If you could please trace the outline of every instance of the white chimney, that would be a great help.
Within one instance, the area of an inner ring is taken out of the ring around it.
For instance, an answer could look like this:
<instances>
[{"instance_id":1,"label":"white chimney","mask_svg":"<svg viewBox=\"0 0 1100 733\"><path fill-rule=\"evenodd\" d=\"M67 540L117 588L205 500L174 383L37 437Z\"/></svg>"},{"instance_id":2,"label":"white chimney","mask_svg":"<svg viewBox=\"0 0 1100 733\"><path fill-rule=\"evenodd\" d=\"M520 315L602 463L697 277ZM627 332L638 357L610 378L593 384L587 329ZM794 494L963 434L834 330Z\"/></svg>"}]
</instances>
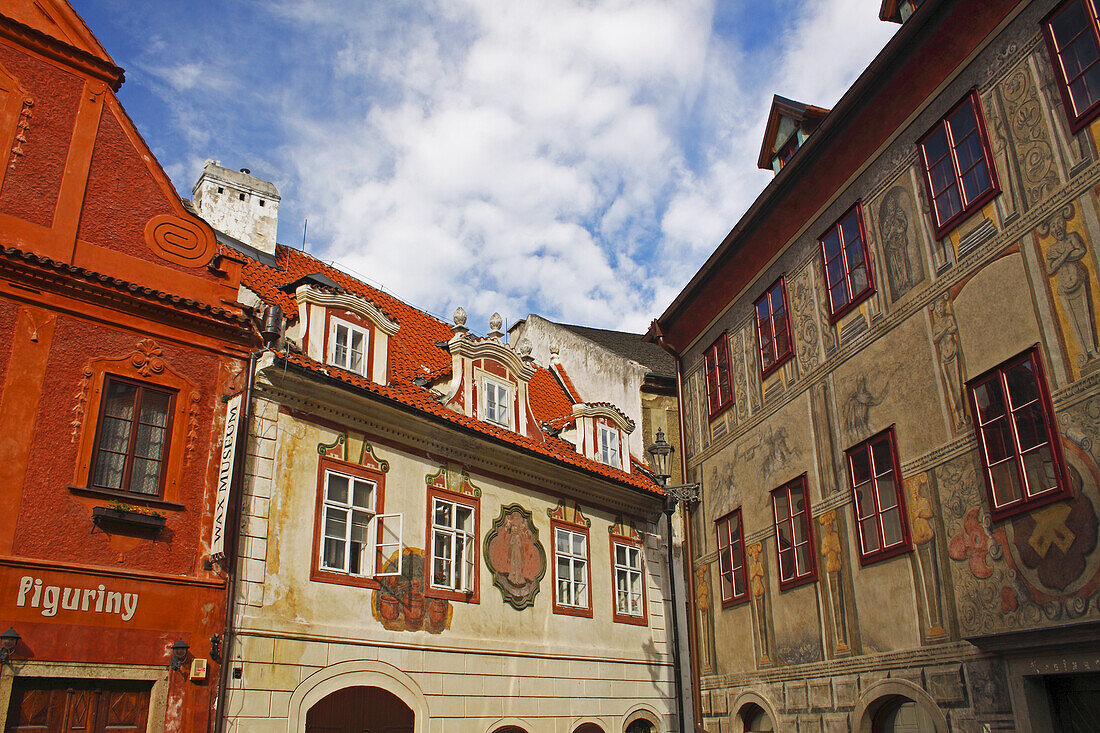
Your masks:
<instances>
[{"instance_id":1,"label":"white chimney","mask_svg":"<svg viewBox=\"0 0 1100 733\"><path fill-rule=\"evenodd\" d=\"M222 167L219 161L207 159L203 171L193 188L193 203L200 216L214 228L258 250L274 256L276 243L278 206L281 199L274 185L252 175L248 168L235 171Z\"/></svg>"}]
</instances>

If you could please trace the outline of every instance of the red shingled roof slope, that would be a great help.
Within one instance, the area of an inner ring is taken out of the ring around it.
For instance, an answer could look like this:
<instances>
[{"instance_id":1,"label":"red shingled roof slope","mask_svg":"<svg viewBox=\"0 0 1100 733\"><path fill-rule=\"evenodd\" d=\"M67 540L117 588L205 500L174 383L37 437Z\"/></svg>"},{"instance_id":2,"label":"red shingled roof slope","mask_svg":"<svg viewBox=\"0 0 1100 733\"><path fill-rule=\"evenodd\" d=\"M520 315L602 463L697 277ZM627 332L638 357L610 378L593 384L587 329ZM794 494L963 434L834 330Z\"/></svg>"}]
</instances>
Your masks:
<instances>
[{"instance_id":1,"label":"red shingled roof slope","mask_svg":"<svg viewBox=\"0 0 1100 733\"><path fill-rule=\"evenodd\" d=\"M293 295L278 289L308 275L322 273L348 291L370 301L400 325L399 331L389 340L390 384L379 385L353 373L315 361L302 354L292 353L285 357L290 363L325 375L364 390L527 450L658 495L661 491L650 478L638 470L629 474L583 457L566 441L543 434L531 437L507 430L447 408L438 401L429 390L413 383L415 377L443 378L451 373L451 355L435 343L450 340L453 334L450 325L301 251L278 245L275 256L278 269L273 269L249 258L243 270L242 282L268 304L278 304L291 320L297 317L297 303ZM552 375L539 366L529 383L529 401L536 419L544 424L571 416L573 402Z\"/></svg>"}]
</instances>

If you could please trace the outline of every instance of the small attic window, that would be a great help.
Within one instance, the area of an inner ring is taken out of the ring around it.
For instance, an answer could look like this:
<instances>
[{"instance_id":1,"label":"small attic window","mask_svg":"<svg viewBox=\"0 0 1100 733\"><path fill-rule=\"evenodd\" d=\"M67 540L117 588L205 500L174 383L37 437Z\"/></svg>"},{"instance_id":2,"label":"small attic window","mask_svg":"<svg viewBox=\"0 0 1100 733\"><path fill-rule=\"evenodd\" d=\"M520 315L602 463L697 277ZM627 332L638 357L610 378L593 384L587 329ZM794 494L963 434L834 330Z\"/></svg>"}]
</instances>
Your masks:
<instances>
[{"instance_id":1,"label":"small attic window","mask_svg":"<svg viewBox=\"0 0 1100 733\"><path fill-rule=\"evenodd\" d=\"M482 383L482 418L489 422L508 429L512 429L511 418L511 410L512 404L511 389L504 384L483 376Z\"/></svg>"},{"instance_id":2,"label":"small attic window","mask_svg":"<svg viewBox=\"0 0 1100 733\"><path fill-rule=\"evenodd\" d=\"M244 201L245 199L245 195L244 193L240 193L238 196L240 201Z\"/></svg>"},{"instance_id":3,"label":"small attic window","mask_svg":"<svg viewBox=\"0 0 1100 733\"><path fill-rule=\"evenodd\" d=\"M265 201L262 199L259 200L259 205L260 207L264 207L265 205Z\"/></svg>"},{"instance_id":4,"label":"small attic window","mask_svg":"<svg viewBox=\"0 0 1100 733\"><path fill-rule=\"evenodd\" d=\"M217 186L217 193L221 194L224 193L224 187L219 186L218 188Z\"/></svg>"},{"instance_id":5,"label":"small attic window","mask_svg":"<svg viewBox=\"0 0 1100 733\"><path fill-rule=\"evenodd\" d=\"M603 464L617 468L621 466L619 446L620 442L619 430L601 424L598 429L599 441L597 459Z\"/></svg>"}]
</instances>

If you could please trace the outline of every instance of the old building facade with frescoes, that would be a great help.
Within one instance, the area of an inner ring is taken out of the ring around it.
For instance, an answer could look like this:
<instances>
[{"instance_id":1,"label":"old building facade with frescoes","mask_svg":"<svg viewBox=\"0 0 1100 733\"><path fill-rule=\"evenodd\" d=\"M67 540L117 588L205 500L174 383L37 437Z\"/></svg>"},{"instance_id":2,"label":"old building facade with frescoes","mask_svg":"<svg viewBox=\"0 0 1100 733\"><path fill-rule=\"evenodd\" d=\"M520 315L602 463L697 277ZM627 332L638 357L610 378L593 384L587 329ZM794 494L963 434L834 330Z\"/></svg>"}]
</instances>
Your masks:
<instances>
[{"instance_id":1,"label":"old building facade with frescoes","mask_svg":"<svg viewBox=\"0 0 1100 733\"><path fill-rule=\"evenodd\" d=\"M807 137L765 141L765 149L786 151L774 179L649 333L679 354L685 475L703 483L702 502L692 509L694 663L705 730L924 731L1095 730L1100 679L1100 380L1096 314L1100 224L1099 25L1093 1L925 0L919 3L884 2L882 18L904 23L877 58ZM780 99L779 117L798 108Z\"/></svg>"},{"instance_id":2,"label":"old building facade with frescoes","mask_svg":"<svg viewBox=\"0 0 1100 733\"><path fill-rule=\"evenodd\" d=\"M219 253L214 231L184 204L115 96L124 74L65 0L0 1L0 345L0 484L5 512L0 523L0 625L9 630L0 640L0 724L7 730L204 731L213 720L227 595L225 576L208 563L217 476L226 407L222 397L241 390L248 352L258 341L245 310L236 302L243 257Z\"/></svg>"},{"instance_id":3,"label":"old building facade with frescoes","mask_svg":"<svg viewBox=\"0 0 1100 733\"><path fill-rule=\"evenodd\" d=\"M359 730L364 719L386 731L644 732L677 730L673 668L665 620L668 613L663 494L628 443L636 423L611 403L575 401L549 371L535 363L527 343L509 344L495 315L485 337L472 335L460 308L449 325L301 251L248 237L247 225L230 234L247 257L240 300L279 309L285 317L255 369L242 501L242 532L225 723L227 730ZM250 178L236 183L211 161L195 190L216 177L231 195L222 203L238 206L237 188L258 188Z\"/></svg>"}]
</instances>

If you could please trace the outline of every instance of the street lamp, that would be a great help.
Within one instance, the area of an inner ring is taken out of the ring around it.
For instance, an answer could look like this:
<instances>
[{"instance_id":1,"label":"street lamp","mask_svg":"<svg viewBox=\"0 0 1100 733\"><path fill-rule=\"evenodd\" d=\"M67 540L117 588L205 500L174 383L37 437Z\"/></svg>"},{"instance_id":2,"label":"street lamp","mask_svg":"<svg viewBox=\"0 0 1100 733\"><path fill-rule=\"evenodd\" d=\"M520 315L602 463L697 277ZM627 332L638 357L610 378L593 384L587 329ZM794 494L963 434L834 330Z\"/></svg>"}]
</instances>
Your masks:
<instances>
[{"instance_id":1,"label":"street lamp","mask_svg":"<svg viewBox=\"0 0 1100 733\"><path fill-rule=\"evenodd\" d=\"M671 475L669 468L669 460L672 450L672 446L666 441L662 430L659 427L656 434L655 442L648 447L647 451L651 457L651 462L654 473L662 487L666 484Z\"/></svg>"},{"instance_id":2,"label":"street lamp","mask_svg":"<svg viewBox=\"0 0 1100 733\"><path fill-rule=\"evenodd\" d=\"M13 627L9 627L7 631L0 633L0 665L8 663L16 648L21 639L20 635L15 631Z\"/></svg>"},{"instance_id":3,"label":"street lamp","mask_svg":"<svg viewBox=\"0 0 1100 733\"><path fill-rule=\"evenodd\" d=\"M171 655L170 658L170 670L177 671L181 669L188 655L189 649L189 645L180 638L170 646Z\"/></svg>"}]
</instances>

